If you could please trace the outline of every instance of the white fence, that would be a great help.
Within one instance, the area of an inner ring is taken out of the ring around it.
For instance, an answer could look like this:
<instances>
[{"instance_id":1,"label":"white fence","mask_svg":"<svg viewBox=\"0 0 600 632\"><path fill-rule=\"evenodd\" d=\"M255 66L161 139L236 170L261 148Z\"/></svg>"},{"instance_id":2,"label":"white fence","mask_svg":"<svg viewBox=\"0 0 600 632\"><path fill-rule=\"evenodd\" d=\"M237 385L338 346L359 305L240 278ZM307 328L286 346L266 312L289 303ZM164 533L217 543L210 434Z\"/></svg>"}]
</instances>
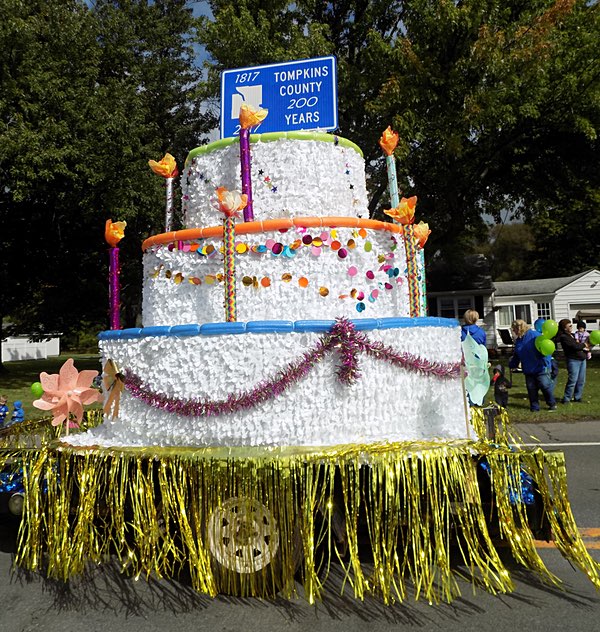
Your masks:
<instances>
[{"instance_id":1,"label":"white fence","mask_svg":"<svg viewBox=\"0 0 600 632\"><path fill-rule=\"evenodd\" d=\"M34 342L27 337L10 337L2 341L2 362L6 362L23 360L44 359L50 356L56 356L60 355L60 339L56 337Z\"/></svg>"}]
</instances>

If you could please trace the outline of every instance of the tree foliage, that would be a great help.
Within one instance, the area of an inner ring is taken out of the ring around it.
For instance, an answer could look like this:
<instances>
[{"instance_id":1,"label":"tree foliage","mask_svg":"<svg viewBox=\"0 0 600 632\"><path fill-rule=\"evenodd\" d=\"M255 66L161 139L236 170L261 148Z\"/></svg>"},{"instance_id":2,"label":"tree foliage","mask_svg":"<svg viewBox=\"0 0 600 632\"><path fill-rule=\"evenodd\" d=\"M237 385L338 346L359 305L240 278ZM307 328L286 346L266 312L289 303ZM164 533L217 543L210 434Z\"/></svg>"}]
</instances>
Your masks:
<instances>
[{"instance_id":1,"label":"tree foliage","mask_svg":"<svg viewBox=\"0 0 600 632\"><path fill-rule=\"evenodd\" d=\"M538 252L533 232L529 225L521 222L517 223L502 223L491 226L488 230L482 233L482 239L478 240L477 248L489 261L491 277L494 281L501 281L518 280L530 278L532 267L536 260Z\"/></svg>"},{"instance_id":2,"label":"tree foliage","mask_svg":"<svg viewBox=\"0 0 600 632\"><path fill-rule=\"evenodd\" d=\"M148 158L158 159L168 150L182 163L188 149L198 143L207 127L193 96L199 75L192 46L193 18L185 0L157 0L151 3L141 0L97 0L92 9L77 0L0 0L0 8L7 19L0 21L0 172L2 178L0 192L3 310L20 329L29 333L56 331L68 332L84 321L106 325L107 261L103 236L105 220L109 218L127 220L130 239L123 240L123 266L124 303L133 308L124 321L132 325L140 302L141 276L139 238L163 230L164 183L148 170Z\"/></svg>"},{"instance_id":3,"label":"tree foliage","mask_svg":"<svg viewBox=\"0 0 600 632\"><path fill-rule=\"evenodd\" d=\"M418 217L430 222L433 231L427 250L433 263L461 260L465 253L481 251L477 238L485 232L482 216L499 218L508 211L528 224L535 240L530 275L551 276L598 265L600 244L598 132L600 124L600 11L597 3L584 0L301 0L209 0L212 16L193 19L190 0L0 0L0 237L3 310L23 331L70 331L83 321L105 326L107 263L102 236L105 219L125 219L129 226L122 247L125 324L132 325L140 308L140 239L163 229L164 183L149 171L146 161L170 151L180 163L218 121L219 74L223 69L334 54L338 60L339 133L360 144L365 154L374 217L388 206L384 159L376 141L389 123L401 134L396 154L401 191L419 196ZM197 42L209 53L202 78L194 59Z\"/></svg>"},{"instance_id":4,"label":"tree foliage","mask_svg":"<svg viewBox=\"0 0 600 632\"><path fill-rule=\"evenodd\" d=\"M212 57L208 64L213 74L227 67L244 66L317 54L335 54L338 58L340 131L363 147L369 172L373 214L377 216L388 202L385 192L385 167L376 143L380 133L390 123L400 134L401 141L396 152L402 191L419 196L418 214L429 221L433 229L428 250L441 257L476 247L476 237L486 231L482 217L485 213L497 219L508 209L534 226L540 245L539 268L552 275L559 270L549 262L543 263L545 238L566 231L568 225L537 228L541 217L568 214L573 204L580 200L590 217L598 215L598 129L600 124L599 55L600 14L597 4L579 0L461 0L407 0L395 2L371 0L273 2L242 0L235 5L219 0L210 2L215 19L206 18L198 34ZM581 265L592 265L597 259L581 257ZM214 82L206 87L216 91Z\"/></svg>"}]
</instances>

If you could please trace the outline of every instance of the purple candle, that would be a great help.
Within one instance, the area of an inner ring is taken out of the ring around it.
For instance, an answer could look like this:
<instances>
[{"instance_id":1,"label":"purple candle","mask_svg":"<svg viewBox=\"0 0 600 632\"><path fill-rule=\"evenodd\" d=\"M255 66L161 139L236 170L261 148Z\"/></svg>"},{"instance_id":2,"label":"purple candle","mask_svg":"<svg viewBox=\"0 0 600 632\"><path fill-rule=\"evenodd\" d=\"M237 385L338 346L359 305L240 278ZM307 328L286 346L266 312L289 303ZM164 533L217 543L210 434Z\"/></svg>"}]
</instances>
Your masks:
<instances>
[{"instance_id":1,"label":"purple candle","mask_svg":"<svg viewBox=\"0 0 600 632\"><path fill-rule=\"evenodd\" d=\"M120 273L119 256L119 247L114 247L109 249L109 293L110 315L110 330L116 330L120 329L120 288L119 277Z\"/></svg>"},{"instance_id":2,"label":"purple candle","mask_svg":"<svg viewBox=\"0 0 600 632\"><path fill-rule=\"evenodd\" d=\"M241 171L242 193L247 195L247 204L243 212L244 221L248 222L254 220L252 195L251 168L250 150L249 133L248 129L242 128L240 131L240 153Z\"/></svg>"}]
</instances>

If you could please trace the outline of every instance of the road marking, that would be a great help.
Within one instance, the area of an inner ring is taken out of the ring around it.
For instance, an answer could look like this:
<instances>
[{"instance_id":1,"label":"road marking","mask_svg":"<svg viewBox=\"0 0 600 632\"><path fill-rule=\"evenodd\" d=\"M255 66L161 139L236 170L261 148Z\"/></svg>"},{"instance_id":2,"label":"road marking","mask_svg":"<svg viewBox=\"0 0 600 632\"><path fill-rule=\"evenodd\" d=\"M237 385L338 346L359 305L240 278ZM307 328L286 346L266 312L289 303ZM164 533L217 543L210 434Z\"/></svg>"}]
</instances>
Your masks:
<instances>
[{"instance_id":1,"label":"road marking","mask_svg":"<svg viewBox=\"0 0 600 632\"><path fill-rule=\"evenodd\" d=\"M587 550L600 550L600 528L580 528L579 531L580 535ZM535 545L537 549L557 548L553 541L548 542L539 540L540 541L535 540Z\"/></svg>"},{"instance_id":2,"label":"road marking","mask_svg":"<svg viewBox=\"0 0 600 632\"><path fill-rule=\"evenodd\" d=\"M600 446L600 442L555 442L551 443L523 443L511 444L515 447L567 447L590 446Z\"/></svg>"}]
</instances>

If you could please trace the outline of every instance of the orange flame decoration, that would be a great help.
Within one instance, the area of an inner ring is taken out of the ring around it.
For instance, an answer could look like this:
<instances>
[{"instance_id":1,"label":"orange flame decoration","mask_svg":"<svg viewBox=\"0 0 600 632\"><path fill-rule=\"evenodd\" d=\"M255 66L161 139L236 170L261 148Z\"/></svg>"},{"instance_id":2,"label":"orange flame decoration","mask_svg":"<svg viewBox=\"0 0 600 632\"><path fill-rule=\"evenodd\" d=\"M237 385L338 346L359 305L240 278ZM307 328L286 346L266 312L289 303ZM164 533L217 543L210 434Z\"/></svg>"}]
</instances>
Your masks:
<instances>
[{"instance_id":1,"label":"orange flame decoration","mask_svg":"<svg viewBox=\"0 0 600 632\"><path fill-rule=\"evenodd\" d=\"M398 143L399 139L399 134L394 132L389 125L383 133L379 141L380 146L388 157L389 156L392 155Z\"/></svg>"},{"instance_id":2,"label":"orange flame decoration","mask_svg":"<svg viewBox=\"0 0 600 632\"><path fill-rule=\"evenodd\" d=\"M126 225L125 221L112 222L112 219L107 219L105 227L105 239L111 247L115 248L123 237Z\"/></svg>"},{"instance_id":3,"label":"orange flame decoration","mask_svg":"<svg viewBox=\"0 0 600 632\"><path fill-rule=\"evenodd\" d=\"M417 196L413 196L410 198L402 198L399 205L393 209L386 210L383 212L402 225L412 224L414 221L414 217L417 200Z\"/></svg>"},{"instance_id":4,"label":"orange flame decoration","mask_svg":"<svg viewBox=\"0 0 600 632\"><path fill-rule=\"evenodd\" d=\"M428 223L421 221L420 220L419 224L415 224L413 228L413 232L415 237L418 241L419 247L422 249L427 241L428 237L431 233Z\"/></svg>"},{"instance_id":5,"label":"orange flame decoration","mask_svg":"<svg viewBox=\"0 0 600 632\"><path fill-rule=\"evenodd\" d=\"M239 217L240 211L246 207L248 199L247 194L241 194L237 191L229 191L224 187L220 187L216 189L217 199L215 206L227 217Z\"/></svg>"},{"instance_id":6,"label":"orange flame decoration","mask_svg":"<svg viewBox=\"0 0 600 632\"><path fill-rule=\"evenodd\" d=\"M176 162L173 156L168 153L166 153L164 157L158 162L151 160L147 162L154 173L165 178L172 178L177 177L178 173Z\"/></svg>"},{"instance_id":7,"label":"orange flame decoration","mask_svg":"<svg viewBox=\"0 0 600 632\"><path fill-rule=\"evenodd\" d=\"M248 129L260 124L268 115L268 110L263 108L257 108L249 104L243 104L240 108L239 119L242 129Z\"/></svg>"}]
</instances>

